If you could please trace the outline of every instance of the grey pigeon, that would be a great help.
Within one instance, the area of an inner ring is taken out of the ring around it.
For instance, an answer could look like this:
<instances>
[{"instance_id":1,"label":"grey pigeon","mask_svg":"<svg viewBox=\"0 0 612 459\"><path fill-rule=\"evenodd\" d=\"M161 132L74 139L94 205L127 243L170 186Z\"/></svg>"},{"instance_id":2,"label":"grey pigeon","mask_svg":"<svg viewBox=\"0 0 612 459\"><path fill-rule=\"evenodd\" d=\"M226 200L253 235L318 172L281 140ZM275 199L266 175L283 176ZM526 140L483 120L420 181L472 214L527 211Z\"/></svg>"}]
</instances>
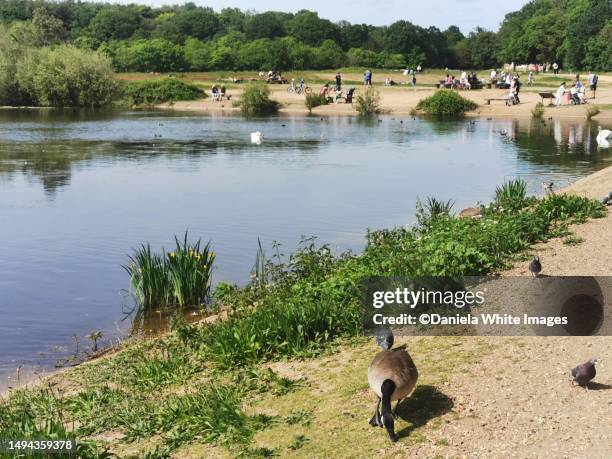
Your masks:
<instances>
[{"instance_id":1,"label":"grey pigeon","mask_svg":"<svg viewBox=\"0 0 612 459\"><path fill-rule=\"evenodd\" d=\"M530 262L529 266L529 270L536 278L542 270L542 266L540 261L539 256L534 256L533 260Z\"/></svg>"},{"instance_id":2,"label":"grey pigeon","mask_svg":"<svg viewBox=\"0 0 612 459\"><path fill-rule=\"evenodd\" d=\"M593 358L588 361L579 365L571 370L570 374L572 382L576 382L581 386L587 387L588 383L596 376L596 370L595 366L600 362L599 359Z\"/></svg>"}]
</instances>

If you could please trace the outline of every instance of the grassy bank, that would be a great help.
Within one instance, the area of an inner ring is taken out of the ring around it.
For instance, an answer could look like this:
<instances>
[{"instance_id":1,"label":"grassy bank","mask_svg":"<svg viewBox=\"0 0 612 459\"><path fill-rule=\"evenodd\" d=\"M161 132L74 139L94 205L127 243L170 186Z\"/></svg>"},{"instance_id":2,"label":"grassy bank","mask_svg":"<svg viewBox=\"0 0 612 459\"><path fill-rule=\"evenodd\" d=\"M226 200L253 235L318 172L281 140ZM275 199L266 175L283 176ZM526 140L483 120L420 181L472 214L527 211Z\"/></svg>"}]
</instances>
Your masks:
<instances>
[{"instance_id":1,"label":"grassy bank","mask_svg":"<svg viewBox=\"0 0 612 459\"><path fill-rule=\"evenodd\" d=\"M177 319L172 333L158 339L132 344L117 354L77 367L36 388L13 391L0 405L0 433L18 438L70 434L81 440L89 458L108 447L123 457L167 457L171 452L199 446L204 457L209 444L231 455L268 456L274 453L272 439L264 447L252 440L282 426L312 424L312 412L285 408L271 412L270 408L279 401L302 397L308 381L298 375L286 375L271 363L290 358L306 359L328 353L340 344L360 343L360 278L371 275L468 275L485 274L504 269L533 243L568 234L568 224L604 216L606 211L598 202L570 195L552 195L540 200L526 196L521 182L512 182L498 188L495 201L482 209L480 218L458 218L452 215L452 205L431 199L419 205L417 224L413 227L368 232L366 250L361 254L335 254L312 239L303 240L299 249L288 257L267 257L262 253L252 282L244 288L224 288L224 294L217 297L227 311L227 318L205 325L188 325ZM435 387L444 380L443 362L435 359L457 358L450 340L440 339L429 350L428 376L414 403L415 412L427 417L427 406L447 406ZM350 380L354 391L363 390L363 371L358 371ZM301 449L309 439L289 438L287 448ZM344 399L346 394L321 393L321 400ZM352 356L361 370L368 356ZM461 355L469 360L472 350ZM330 370L330 380L339 376Z\"/></svg>"}]
</instances>

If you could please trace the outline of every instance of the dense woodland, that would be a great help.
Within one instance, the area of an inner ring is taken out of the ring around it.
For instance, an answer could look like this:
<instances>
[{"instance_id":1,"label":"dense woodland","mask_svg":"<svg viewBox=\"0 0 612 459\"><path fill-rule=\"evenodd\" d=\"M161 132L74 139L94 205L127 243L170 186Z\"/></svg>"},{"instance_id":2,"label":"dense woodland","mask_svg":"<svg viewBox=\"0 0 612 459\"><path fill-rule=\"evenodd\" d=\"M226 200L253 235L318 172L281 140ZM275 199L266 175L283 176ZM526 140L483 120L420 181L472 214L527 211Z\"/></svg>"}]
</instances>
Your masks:
<instances>
[{"instance_id":1,"label":"dense woodland","mask_svg":"<svg viewBox=\"0 0 612 459\"><path fill-rule=\"evenodd\" d=\"M230 8L219 11L189 3L183 5L154 8L147 6L67 1L55 2L32 0L1 0L0 19L4 24L0 30L0 67L6 58L7 41L17 40L19 46L38 48L69 44L83 50L97 50L107 55L116 71L172 71L321 69L354 66L398 69L407 66L466 68L490 68L505 62L528 63L558 62L563 68L612 70L612 3L608 0L533 0L519 11L507 14L498 31L489 31L479 28L465 35L456 25L442 31L435 27L422 27L403 20L381 27L342 21L334 23L311 11L303 10L296 13L268 12L259 13Z\"/></svg>"}]
</instances>

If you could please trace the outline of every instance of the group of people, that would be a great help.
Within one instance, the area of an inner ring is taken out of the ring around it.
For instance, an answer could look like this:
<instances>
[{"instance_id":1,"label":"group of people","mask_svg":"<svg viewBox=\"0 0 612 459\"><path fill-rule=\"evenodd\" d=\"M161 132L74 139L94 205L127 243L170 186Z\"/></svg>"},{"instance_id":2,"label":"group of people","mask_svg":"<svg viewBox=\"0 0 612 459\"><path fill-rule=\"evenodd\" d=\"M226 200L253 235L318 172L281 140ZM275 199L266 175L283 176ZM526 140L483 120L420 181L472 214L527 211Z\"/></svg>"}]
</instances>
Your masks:
<instances>
[{"instance_id":1,"label":"group of people","mask_svg":"<svg viewBox=\"0 0 612 459\"><path fill-rule=\"evenodd\" d=\"M569 89L566 88L566 83L562 82L555 95L555 105L562 105L565 96L567 103L580 104L587 104L586 87L580 80L580 75L577 74ZM591 71L588 76L588 83L593 99L595 98L598 81L598 76Z\"/></svg>"},{"instance_id":2,"label":"group of people","mask_svg":"<svg viewBox=\"0 0 612 459\"><path fill-rule=\"evenodd\" d=\"M219 87L215 84L213 84L211 90L212 98L213 102L216 101L220 101L224 99L225 97L228 101L230 97L226 95L226 88L223 84Z\"/></svg>"},{"instance_id":3,"label":"group of people","mask_svg":"<svg viewBox=\"0 0 612 459\"><path fill-rule=\"evenodd\" d=\"M454 89L471 89L474 87L479 87L483 84L475 72L471 72L468 74L464 69L461 73L459 78L456 78L454 75L446 74L445 78L443 81L444 86Z\"/></svg>"}]
</instances>

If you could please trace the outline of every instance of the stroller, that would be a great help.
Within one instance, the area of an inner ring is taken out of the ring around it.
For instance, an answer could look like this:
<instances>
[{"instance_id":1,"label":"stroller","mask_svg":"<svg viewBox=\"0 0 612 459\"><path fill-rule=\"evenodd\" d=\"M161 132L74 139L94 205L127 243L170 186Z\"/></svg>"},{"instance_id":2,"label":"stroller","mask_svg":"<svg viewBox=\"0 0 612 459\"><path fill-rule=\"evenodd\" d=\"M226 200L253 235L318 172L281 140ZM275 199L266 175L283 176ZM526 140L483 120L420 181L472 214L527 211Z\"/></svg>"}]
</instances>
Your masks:
<instances>
[{"instance_id":1,"label":"stroller","mask_svg":"<svg viewBox=\"0 0 612 459\"><path fill-rule=\"evenodd\" d=\"M520 100L515 92L511 92L508 97L506 101L506 105L509 106L516 105L520 103Z\"/></svg>"}]
</instances>

